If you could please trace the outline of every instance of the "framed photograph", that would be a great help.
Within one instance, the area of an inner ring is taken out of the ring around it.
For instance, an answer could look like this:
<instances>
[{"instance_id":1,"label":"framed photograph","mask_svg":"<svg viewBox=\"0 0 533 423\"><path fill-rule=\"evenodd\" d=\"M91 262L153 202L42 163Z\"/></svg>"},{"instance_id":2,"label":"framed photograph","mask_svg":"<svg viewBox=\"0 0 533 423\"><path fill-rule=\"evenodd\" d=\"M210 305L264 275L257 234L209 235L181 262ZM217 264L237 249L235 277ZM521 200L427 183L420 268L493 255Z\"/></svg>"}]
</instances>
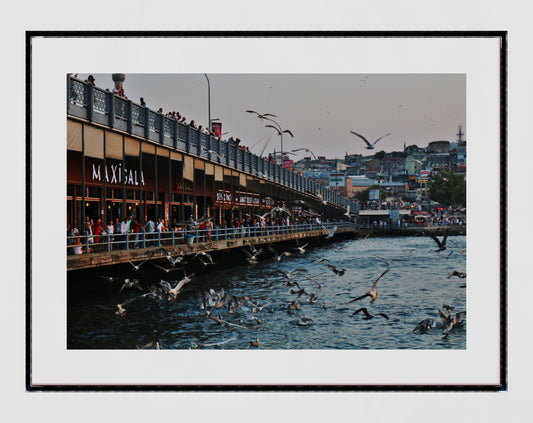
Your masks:
<instances>
[{"instance_id":1,"label":"framed photograph","mask_svg":"<svg viewBox=\"0 0 533 423\"><path fill-rule=\"evenodd\" d=\"M498 391L507 389L506 280L506 209L506 88L507 34L503 32L101 32L27 32L28 207L32 222L28 232L26 390L283 391ZM492 196L478 195L483 187L492 187ZM487 221L500 228L487 235Z\"/></svg>"}]
</instances>

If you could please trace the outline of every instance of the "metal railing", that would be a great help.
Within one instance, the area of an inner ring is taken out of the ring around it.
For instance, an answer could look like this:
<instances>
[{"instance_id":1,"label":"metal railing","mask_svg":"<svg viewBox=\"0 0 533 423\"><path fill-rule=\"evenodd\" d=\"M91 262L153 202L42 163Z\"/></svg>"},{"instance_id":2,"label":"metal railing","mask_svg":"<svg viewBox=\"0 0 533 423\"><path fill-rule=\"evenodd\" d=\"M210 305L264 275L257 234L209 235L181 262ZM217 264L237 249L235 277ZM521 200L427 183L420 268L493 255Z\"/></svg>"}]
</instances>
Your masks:
<instances>
[{"instance_id":1,"label":"metal railing","mask_svg":"<svg viewBox=\"0 0 533 423\"><path fill-rule=\"evenodd\" d=\"M335 226L339 228L357 228L353 222L340 222L329 222L321 224L313 223L307 223L284 225L248 226L205 229L189 229L147 232L143 231L138 233L120 233L92 235L87 234L67 237L67 254L72 255L144 248L167 246L191 245L195 243L211 242L225 240L249 238L317 231L326 229L330 230Z\"/></svg>"},{"instance_id":2,"label":"metal railing","mask_svg":"<svg viewBox=\"0 0 533 423\"><path fill-rule=\"evenodd\" d=\"M196 129L121 97L114 95L111 91L95 87L88 83L69 76L67 80L67 114L153 141L177 150L206 158L202 153L209 146L220 155L220 159L213 155L210 160L304 193L316 194L319 190L331 205L341 208L345 208L349 205L353 213L358 211L358 203L338 195L333 191L304 177L269 161L268 159L254 155L240 147L206 134L201 133Z\"/></svg>"}]
</instances>

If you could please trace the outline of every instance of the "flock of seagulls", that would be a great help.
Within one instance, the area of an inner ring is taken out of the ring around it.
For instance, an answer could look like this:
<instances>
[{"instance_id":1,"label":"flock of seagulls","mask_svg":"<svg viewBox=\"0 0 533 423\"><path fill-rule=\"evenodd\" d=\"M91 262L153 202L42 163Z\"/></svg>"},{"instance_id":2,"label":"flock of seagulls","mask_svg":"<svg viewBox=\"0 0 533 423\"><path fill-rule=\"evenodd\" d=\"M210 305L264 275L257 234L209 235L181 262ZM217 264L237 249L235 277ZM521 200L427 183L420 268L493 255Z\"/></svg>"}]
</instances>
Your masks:
<instances>
[{"instance_id":1,"label":"flock of seagulls","mask_svg":"<svg viewBox=\"0 0 533 423\"><path fill-rule=\"evenodd\" d=\"M325 310L332 307L331 302L322 298L315 292L324 292L323 286L336 286L326 272L319 275L321 283L310 277L308 267L298 267L288 271L277 268L268 276L280 287L287 287L289 298L265 300L255 299L248 295L235 295L228 290L200 289L195 284L200 303L200 315L207 321L232 329L249 330L262 327L265 320L264 313L270 314L281 310L295 317L293 323L298 326L307 327L312 326L317 320L303 315L307 307L320 307ZM167 267L153 262L152 266L166 275L175 272L183 272L183 278L170 281L161 279L158 285L151 285L147 292L122 301L115 306L115 314L123 320L127 320L127 306L134 302L143 298L150 298L159 301L175 301L189 284L194 281L195 273L187 274L184 266L197 260L203 267L216 264L211 255L204 251L186 254L177 249L179 254L173 256L168 250L166 255ZM378 256L373 256L385 263L386 267L373 282L369 290L358 295L354 296L352 292L339 292L332 294L330 289L326 291L330 297L345 296L345 304L351 304L369 297L369 306L350 310L350 316L361 316L361 320L368 321L379 318L392 324L398 320L390 320L390 313L381 311L374 312L369 308L379 302L377 285L394 267L392 263L401 259L385 259ZM463 325L466 318L466 311L455 311L453 306L445 304L437 308L440 325L436 317L424 319L416 325L412 333L427 334L439 327L445 338L455 328ZM260 256L268 251L276 264L290 258L296 251L305 261L306 248L310 244L299 245L297 240L296 245L288 250L279 251L271 245L257 249L250 241L247 247L240 248L249 264L257 264ZM134 290L144 291L138 278L122 278L113 276L97 275L108 283L121 282L119 293ZM338 277L343 277L347 270L332 262L327 258L309 260L310 262L322 265ZM220 342L192 342L192 348L220 347L238 339L238 333L231 333L231 337ZM447 248L446 243L448 235L446 232L440 241L435 235L429 235L439 247L435 252L439 253ZM161 344L155 339L136 349L162 349ZM130 262L133 271L137 273L144 264L152 262L150 258L137 264ZM466 273L455 270L448 275L447 279L454 277L461 279L466 278ZM257 336L249 342L250 347L259 348L262 344ZM335 227L329 231L324 227L326 238L334 235ZM409 257L416 249L409 249L404 256ZM368 235L359 241L364 244L368 240ZM455 242L458 250L465 252ZM275 279L275 275L280 275L281 279ZM231 280L227 278L231 285L235 286ZM202 221L192 222L197 224Z\"/></svg>"}]
</instances>

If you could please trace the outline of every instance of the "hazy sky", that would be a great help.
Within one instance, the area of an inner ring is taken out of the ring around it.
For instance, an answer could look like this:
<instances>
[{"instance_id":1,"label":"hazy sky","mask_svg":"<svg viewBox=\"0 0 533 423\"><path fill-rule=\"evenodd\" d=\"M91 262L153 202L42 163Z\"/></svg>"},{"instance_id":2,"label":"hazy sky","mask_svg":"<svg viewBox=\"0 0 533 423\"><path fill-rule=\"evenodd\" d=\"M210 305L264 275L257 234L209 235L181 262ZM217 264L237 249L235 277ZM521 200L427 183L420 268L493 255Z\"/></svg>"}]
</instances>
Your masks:
<instances>
[{"instance_id":1,"label":"hazy sky","mask_svg":"<svg viewBox=\"0 0 533 423\"><path fill-rule=\"evenodd\" d=\"M405 141L407 145L415 144L422 147L435 140L455 141L459 124L466 133L466 75L460 74L311 74L208 74L211 85L211 118L222 120L222 132L229 132L224 136L238 138L256 154L280 151L280 139L273 129L264 127L268 123L245 111L251 109L263 113L273 113L283 129L289 129L294 135L294 139L285 133L283 140L285 151L305 147L309 148L317 155L342 158L346 154L367 154L379 151L401 151ZM208 110L207 80L203 74L134 74L126 72L124 86L126 97L138 103L140 97L144 97L148 107L154 110L178 111L188 119L207 128ZM114 85L110 74L95 74L96 86L112 89ZM352 130L363 135L371 142L388 133L377 145L375 150L366 150L364 142L349 131ZM291 156L295 160L310 155L300 151L297 156ZM89 74L79 74L79 78L86 79Z\"/></svg>"}]
</instances>

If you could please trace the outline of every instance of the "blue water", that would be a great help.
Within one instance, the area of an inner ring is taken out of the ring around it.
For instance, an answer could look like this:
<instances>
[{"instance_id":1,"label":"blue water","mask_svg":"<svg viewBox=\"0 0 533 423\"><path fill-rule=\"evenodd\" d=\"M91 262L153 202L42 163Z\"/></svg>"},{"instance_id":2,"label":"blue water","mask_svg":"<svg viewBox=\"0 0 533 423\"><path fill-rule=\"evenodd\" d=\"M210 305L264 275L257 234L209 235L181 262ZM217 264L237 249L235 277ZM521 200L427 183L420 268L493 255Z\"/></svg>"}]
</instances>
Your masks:
<instances>
[{"instance_id":1,"label":"blue water","mask_svg":"<svg viewBox=\"0 0 533 423\"><path fill-rule=\"evenodd\" d=\"M164 273L148 263L144 264L141 280L143 292L135 288L120 290L122 282L105 282L102 292L96 291L89 295L69 287L67 346L73 349L135 349L150 343L152 349L157 343L164 349L385 349L466 349L466 324L455 327L444 337L438 312L446 304L454 307L453 313L466 310L466 279L446 278L454 270L466 273L466 256L449 241L454 241L462 250L466 248L466 236L449 236L447 251L435 253L436 244L430 237L419 236L347 240L309 248L302 254L295 252L278 264L272 258L272 254L265 249L258 264L250 265L244 260L245 254L239 250L232 252L233 257L242 256L242 263L228 268L199 270L193 281L186 285L175 301L159 300L147 295L124 306L127 310L124 318L115 314L117 304L146 293L149 285L158 285L161 279L169 281L182 278L182 272ZM232 314L226 307L211 311L211 315L225 323L206 318L206 311L201 308L200 294L211 289L238 297L247 296L254 305L267 305L260 311L252 312L253 306L246 302ZM277 270L288 272L297 268L306 268L307 272L293 273L290 281L297 281L306 292L317 294L316 303L310 303L306 294L300 297L301 308L297 311L287 310L287 305L297 297L289 292L298 288L285 285L286 278ZM376 256L392 261L389 272L378 281L378 299L373 303L367 298L351 303L347 302L366 293L376 279L388 266ZM435 318L440 325L424 334L412 332L418 323L426 318ZM364 321L362 313L351 315L359 307L367 307L369 314L385 313L389 319L378 316ZM324 264L316 262L324 257L338 269L345 269L345 275L339 276ZM95 277L94 286L102 287L102 279ZM119 276L136 277L132 270ZM301 316L312 320L301 326ZM76 285L76 281L69 281L70 287ZM251 345L258 340L259 346Z\"/></svg>"}]
</instances>

